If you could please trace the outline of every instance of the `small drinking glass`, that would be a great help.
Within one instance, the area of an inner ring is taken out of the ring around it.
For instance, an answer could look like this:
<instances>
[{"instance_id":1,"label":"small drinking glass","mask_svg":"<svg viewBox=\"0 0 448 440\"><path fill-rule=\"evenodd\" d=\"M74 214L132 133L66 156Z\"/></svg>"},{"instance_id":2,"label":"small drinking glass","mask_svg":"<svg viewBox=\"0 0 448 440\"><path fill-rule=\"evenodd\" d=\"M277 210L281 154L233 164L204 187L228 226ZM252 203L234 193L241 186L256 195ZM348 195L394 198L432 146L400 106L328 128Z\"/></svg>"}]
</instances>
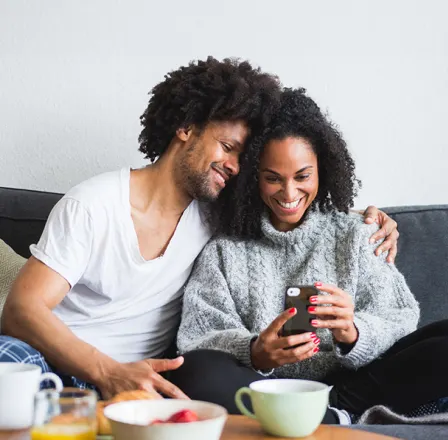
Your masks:
<instances>
[{"instance_id":1,"label":"small drinking glass","mask_svg":"<svg viewBox=\"0 0 448 440\"><path fill-rule=\"evenodd\" d=\"M42 390L37 393L35 397L34 422L31 431L31 440L96 440L96 408L97 394L91 390L83 390L75 388L65 388L60 392L53 390Z\"/></svg>"}]
</instances>

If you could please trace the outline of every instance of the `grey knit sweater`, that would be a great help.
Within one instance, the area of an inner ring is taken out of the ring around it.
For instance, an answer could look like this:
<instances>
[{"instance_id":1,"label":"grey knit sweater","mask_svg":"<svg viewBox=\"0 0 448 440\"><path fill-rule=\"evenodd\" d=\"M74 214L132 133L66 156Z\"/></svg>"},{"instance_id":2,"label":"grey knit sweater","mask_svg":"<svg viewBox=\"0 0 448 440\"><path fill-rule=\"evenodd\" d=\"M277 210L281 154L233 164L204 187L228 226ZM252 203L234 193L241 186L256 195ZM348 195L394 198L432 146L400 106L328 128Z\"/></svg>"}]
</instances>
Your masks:
<instances>
[{"instance_id":1,"label":"grey knit sweater","mask_svg":"<svg viewBox=\"0 0 448 440\"><path fill-rule=\"evenodd\" d=\"M284 310L285 287L293 285L307 285L320 281L337 285L352 296L355 306L355 324L359 332L359 338L349 353L345 354L335 345L329 330L317 330L323 345L330 348L326 351L322 350L310 359L275 369L275 376L319 380L339 368L356 369L376 359L399 339L415 330L419 319L419 308L404 279L394 265L386 263L385 257L374 256L375 245L369 244L368 240L377 226L364 224L361 216L338 213L325 214L316 211L310 213L300 226L288 233L275 230L266 215L262 221L263 238L258 241L243 241L222 237L211 240L199 257L185 289L182 320L178 334L178 347L182 353L201 348L216 349L231 353L244 364L251 367L250 342Z\"/></svg>"}]
</instances>

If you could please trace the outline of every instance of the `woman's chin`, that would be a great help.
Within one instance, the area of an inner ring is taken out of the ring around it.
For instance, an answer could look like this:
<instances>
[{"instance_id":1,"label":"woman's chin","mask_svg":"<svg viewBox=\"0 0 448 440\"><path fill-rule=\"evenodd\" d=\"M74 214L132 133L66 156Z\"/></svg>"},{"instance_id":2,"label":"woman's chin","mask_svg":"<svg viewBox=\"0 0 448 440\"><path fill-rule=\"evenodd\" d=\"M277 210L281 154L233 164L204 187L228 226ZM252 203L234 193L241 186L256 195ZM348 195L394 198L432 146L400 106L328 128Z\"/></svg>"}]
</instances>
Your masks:
<instances>
[{"instance_id":1,"label":"woman's chin","mask_svg":"<svg viewBox=\"0 0 448 440\"><path fill-rule=\"evenodd\" d=\"M272 222L275 228L282 231L288 231L294 229L301 221L304 214L302 210L298 213L288 214L281 213L276 211L273 212L275 218L272 218Z\"/></svg>"}]
</instances>

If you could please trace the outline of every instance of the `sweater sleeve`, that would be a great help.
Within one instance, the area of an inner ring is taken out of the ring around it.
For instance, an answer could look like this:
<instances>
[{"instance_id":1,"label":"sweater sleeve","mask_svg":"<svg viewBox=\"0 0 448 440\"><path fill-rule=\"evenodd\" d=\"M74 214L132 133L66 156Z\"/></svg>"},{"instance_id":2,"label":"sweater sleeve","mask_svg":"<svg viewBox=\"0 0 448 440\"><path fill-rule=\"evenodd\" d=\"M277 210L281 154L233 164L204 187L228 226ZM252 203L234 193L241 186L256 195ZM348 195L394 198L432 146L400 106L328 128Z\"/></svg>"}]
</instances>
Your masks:
<instances>
[{"instance_id":1,"label":"sweater sleeve","mask_svg":"<svg viewBox=\"0 0 448 440\"><path fill-rule=\"evenodd\" d=\"M353 348L346 355L336 345L336 354L343 365L348 368L356 369L365 365L379 357L401 338L414 331L417 327L419 316L419 307L402 274L397 270L396 266L385 261L386 255L376 256L374 251L378 244L369 244L368 240L373 231L372 227L361 225L356 228L358 233L359 241L358 272L358 281L355 298L355 314L354 321L359 333L359 337Z\"/></svg>"},{"instance_id":2,"label":"sweater sleeve","mask_svg":"<svg viewBox=\"0 0 448 440\"><path fill-rule=\"evenodd\" d=\"M232 354L244 365L251 367L251 361L250 348L251 342L257 335L250 332L245 326L238 313L223 271L223 254L226 250L219 247L216 240L212 240L204 249L196 262L189 280L185 288L182 317L177 339L177 344L180 352L183 353L197 349L217 349Z\"/></svg>"}]
</instances>

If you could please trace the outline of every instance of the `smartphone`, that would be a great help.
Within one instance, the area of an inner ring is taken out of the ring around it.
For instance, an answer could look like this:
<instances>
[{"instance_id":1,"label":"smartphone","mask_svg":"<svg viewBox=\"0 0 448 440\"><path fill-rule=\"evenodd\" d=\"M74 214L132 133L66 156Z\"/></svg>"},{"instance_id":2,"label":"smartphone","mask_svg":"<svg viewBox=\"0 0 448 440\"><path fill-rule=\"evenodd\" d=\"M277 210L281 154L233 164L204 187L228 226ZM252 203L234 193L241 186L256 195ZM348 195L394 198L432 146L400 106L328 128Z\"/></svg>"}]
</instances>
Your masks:
<instances>
[{"instance_id":1,"label":"smartphone","mask_svg":"<svg viewBox=\"0 0 448 440\"><path fill-rule=\"evenodd\" d=\"M318 289L313 286L308 285L294 286L287 287L285 295L285 310L295 307L298 313L285 323L282 330L282 335L287 336L309 332L315 332L316 330L310 323L311 320L315 318L315 315L309 313L308 308L311 304L308 299L312 296L320 295Z\"/></svg>"}]
</instances>

